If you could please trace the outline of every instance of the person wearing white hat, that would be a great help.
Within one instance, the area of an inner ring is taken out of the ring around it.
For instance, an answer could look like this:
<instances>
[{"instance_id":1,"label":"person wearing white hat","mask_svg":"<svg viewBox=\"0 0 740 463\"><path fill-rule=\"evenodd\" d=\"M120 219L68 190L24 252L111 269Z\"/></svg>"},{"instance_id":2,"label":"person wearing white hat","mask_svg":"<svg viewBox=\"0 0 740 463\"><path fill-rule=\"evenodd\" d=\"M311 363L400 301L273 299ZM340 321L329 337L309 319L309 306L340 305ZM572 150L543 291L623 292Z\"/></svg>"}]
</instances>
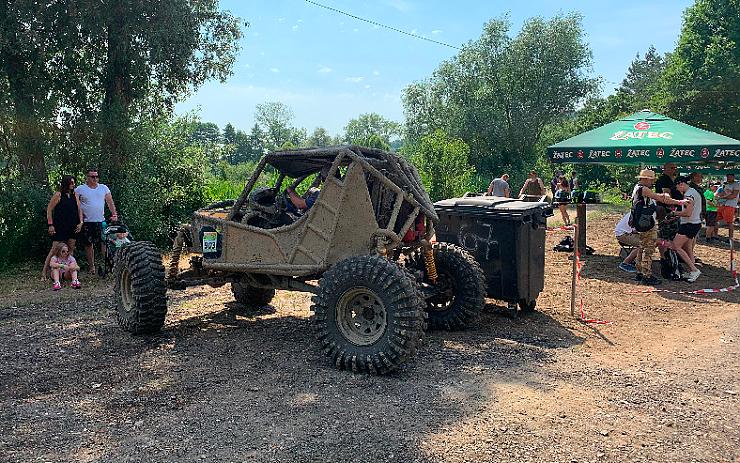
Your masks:
<instances>
[{"instance_id":1,"label":"person wearing white hat","mask_svg":"<svg viewBox=\"0 0 740 463\"><path fill-rule=\"evenodd\" d=\"M639 232L640 244L637 249L637 274L635 279L647 285L658 285L661 281L652 275L652 257L656 247L657 235L655 213L657 202L669 205L683 205L686 200L674 200L669 193L656 193L651 189L656 181L655 171L648 169L642 169L637 177L638 181L632 192L632 214L631 225ZM638 210L645 211L646 215L651 214L653 218L647 217L635 217Z\"/></svg>"}]
</instances>

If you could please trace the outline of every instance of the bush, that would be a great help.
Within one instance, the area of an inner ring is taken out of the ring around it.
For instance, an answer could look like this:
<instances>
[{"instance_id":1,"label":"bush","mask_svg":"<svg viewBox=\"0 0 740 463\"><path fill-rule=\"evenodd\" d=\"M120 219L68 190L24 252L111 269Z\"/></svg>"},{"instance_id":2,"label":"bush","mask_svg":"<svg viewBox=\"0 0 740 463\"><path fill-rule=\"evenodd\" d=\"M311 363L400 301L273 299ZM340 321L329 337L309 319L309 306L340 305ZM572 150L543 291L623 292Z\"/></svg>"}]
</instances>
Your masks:
<instances>
[{"instance_id":1,"label":"bush","mask_svg":"<svg viewBox=\"0 0 740 463\"><path fill-rule=\"evenodd\" d=\"M406 148L406 156L410 158L418 170L425 188L433 201L460 196L468 190L476 190L475 177L475 168L468 164L469 147L463 140L450 137L443 131L438 129L433 133L422 138L417 146Z\"/></svg>"},{"instance_id":2,"label":"bush","mask_svg":"<svg viewBox=\"0 0 740 463\"><path fill-rule=\"evenodd\" d=\"M47 233L46 218L46 208L52 192L37 187L33 187L28 179L17 178L0 180L0 234L0 261L7 263L17 262L23 260L43 258L48 251L51 242Z\"/></svg>"}]
</instances>

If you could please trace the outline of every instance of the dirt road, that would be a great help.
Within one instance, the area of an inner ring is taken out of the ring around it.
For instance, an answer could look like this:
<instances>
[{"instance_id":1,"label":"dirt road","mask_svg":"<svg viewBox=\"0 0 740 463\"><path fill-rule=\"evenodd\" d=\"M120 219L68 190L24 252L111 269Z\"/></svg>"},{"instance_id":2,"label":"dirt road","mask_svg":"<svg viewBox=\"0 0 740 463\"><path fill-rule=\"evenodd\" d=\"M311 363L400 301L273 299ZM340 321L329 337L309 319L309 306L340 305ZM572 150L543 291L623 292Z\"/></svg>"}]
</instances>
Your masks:
<instances>
[{"instance_id":1,"label":"dirt road","mask_svg":"<svg viewBox=\"0 0 740 463\"><path fill-rule=\"evenodd\" d=\"M196 288L170 294L170 310L164 331L155 337L131 337L116 326L107 283L83 281L83 290L54 293L36 280L37 269L0 276L0 462L239 462L243 461L472 462L587 462L591 461L740 462L740 292L701 296L662 293L635 295L626 292L640 287L616 267L618 248L611 235L617 215L590 221L589 242L598 252L586 260L582 288L588 315L614 322L596 326L581 324L569 316L570 255L548 251L546 287L534 315L512 319L492 300L475 328L456 333L430 332L415 360L391 376L375 377L335 371L321 353L313 337L307 295L281 291L272 308L250 313L234 303L229 288ZM666 283L664 289L693 289L730 284L727 248L699 245L697 253L706 263L697 283ZM549 249L564 235L555 232L547 237Z\"/></svg>"}]
</instances>

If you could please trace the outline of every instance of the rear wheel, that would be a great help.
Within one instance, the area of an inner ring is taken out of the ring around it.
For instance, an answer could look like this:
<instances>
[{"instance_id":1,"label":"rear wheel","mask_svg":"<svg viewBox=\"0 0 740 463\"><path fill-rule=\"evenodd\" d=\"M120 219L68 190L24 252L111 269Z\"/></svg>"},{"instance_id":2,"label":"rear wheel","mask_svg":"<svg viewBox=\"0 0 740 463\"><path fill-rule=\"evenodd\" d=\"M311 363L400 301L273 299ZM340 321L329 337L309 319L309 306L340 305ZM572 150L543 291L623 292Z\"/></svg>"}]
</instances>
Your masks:
<instances>
[{"instance_id":1,"label":"rear wheel","mask_svg":"<svg viewBox=\"0 0 740 463\"><path fill-rule=\"evenodd\" d=\"M167 310L165 277L164 268L159 250L151 242L134 242L119 251L113 273L115 277L114 290L114 299L116 306L119 325L125 330L136 334L156 332L163 326Z\"/></svg>"},{"instance_id":2,"label":"rear wheel","mask_svg":"<svg viewBox=\"0 0 740 463\"><path fill-rule=\"evenodd\" d=\"M485 304L485 283L483 271L478 263L467 251L455 245L444 243L434 243L433 248L436 269L438 277L435 286L437 294L426 300L429 328L451 330L463 329L471 324L477 317ZM424 268L426 276L426 270L422 255L418 252L414 257L415 266Z\"/></svg>"},{"instance_id":3,"label":"rear wheel","mask_svg":"<svg viewBox=\"0 0 740 463\"><path fill-rule=\"evenodd\" d=\"M232 292L236 301L251 307L261 307L269 304L275 295L275 289L258 288L241 282L236 281L231 283Z\"/></svg>"},{"instance_id":4,"label":"rear wheel","mask_svg":"<svg viewBox=\"0 0 740 463\"><path fill-rule=\"evenodd\" d=\"M314 323L317 329L317 337L326 355L330 357L337 368L361 372L382 374L396 369L415 354L417 345L423 334L424 324L423 306L417 289L401 268L393 262L377 256L362 256L348 259L337 264L325 273L319 282L319 291L313 298Z\"/></svg>"}]
</instances>

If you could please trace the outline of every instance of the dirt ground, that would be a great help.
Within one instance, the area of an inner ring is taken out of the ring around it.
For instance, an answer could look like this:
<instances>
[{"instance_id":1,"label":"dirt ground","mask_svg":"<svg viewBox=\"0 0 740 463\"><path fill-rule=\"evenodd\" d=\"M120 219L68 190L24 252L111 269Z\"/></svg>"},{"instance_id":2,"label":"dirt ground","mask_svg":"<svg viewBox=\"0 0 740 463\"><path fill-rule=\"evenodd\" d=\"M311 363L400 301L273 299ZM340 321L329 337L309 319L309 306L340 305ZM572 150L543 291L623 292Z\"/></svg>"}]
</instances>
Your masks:
<instances>
[{"instance_id":1,"label":"dirt ground","mask_svg":"<svg viewBox=\"0 0 740 463\"><path fill-rule=\"evenodd\" d=\"M381 378L336 371L322 354L312 332L307 294L280 291L272 307L250 312L234 303L228 286L169 293L169 312L163 333L152 337L133 337L118 328L112 308L110 283L83 281L83 290L54 292L37 280L37 268L1 274L0 286L0 462L240 462L244 461L449 462L654 462L740 462L740 292L695 296L667 293L629 294L640 287L618 268L618 247L611 232L619 214L591 218L587 237L597 254L586 258L581 291L588 316L611 321L610 325L585 325L571 317L569 303L571 262L568 254L548 251L546 285L535 314L514 318L507 316L502 303L491 300L476 326L463 332L429 332L416 358L394 374ZM660 288L677 290L730 286L728 247L700 244L696 251L706 264L697 283L665 282ZM564 231L547 235L548 250L564 236Z\"/></svg>"}]
</instances>

